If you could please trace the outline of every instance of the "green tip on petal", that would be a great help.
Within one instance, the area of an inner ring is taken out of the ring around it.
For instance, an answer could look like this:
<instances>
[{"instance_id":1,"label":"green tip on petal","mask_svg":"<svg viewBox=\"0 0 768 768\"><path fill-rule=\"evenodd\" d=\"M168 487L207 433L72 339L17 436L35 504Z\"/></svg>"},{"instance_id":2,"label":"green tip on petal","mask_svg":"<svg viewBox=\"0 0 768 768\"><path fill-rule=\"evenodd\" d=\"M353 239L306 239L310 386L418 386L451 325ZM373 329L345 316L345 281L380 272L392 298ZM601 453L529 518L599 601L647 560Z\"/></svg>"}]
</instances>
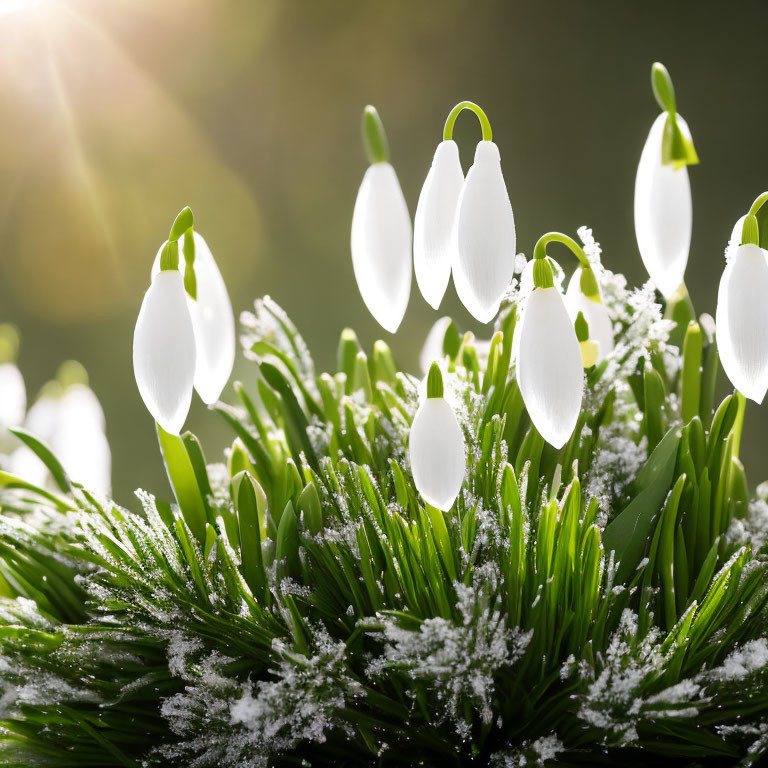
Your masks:
<instances>
[{"instance_id":1,"label":"green tip on petal","mask_svg":"<svg viewBox=\"0 0 768 768\"><path fill-rule=\"evenodd\" d=\"M547 258L537 258L534 260L533 273L533 280L535 288L550 288L554 287L554 277L552 268Z\"/></svg>"},{"instance_id":2,"label":"green tip on petal","mask_svg":"<svg viewBox=\"0 0 768 768\"><path fill-rule=\"evenodd\" d=\"M2 323L0 326L0 364L14 362L17 360L20 344L20 337L17 328L9 323Z\"/></svg>"},{"instance_id":3,"label":"green tip on petal","mask_svg":"<svg viewBox=\"0 0 768 768\"><path fill-rule=\"evenodd\" d=\"M367 105L363 111L362 124L362 130L363 142L368 159L371 164L389 161L389 152L388 143L384 127L377 110L371 105Z\"/></svg>"},{"instance_id":4,"label":"green tip on petal","mask_svg":"<svg viewBox=\"0 0 768 768\"><path fill-rule=\"evenodd\" d=\"M745 218L743 223L741 239L741 244L747 244L760 245L760 235L757 217L753 214L748 214Z\"/></svg>"},{"instance_id":5,"label":"green tip on petal","mask_svg":"<svg viewBox=\"0 0 768 768\"><path fill-rule=\"evenodd\" d=\"M189 229L194 225L192 210L187 206L180 211L175 220L170 231L169 238L170 241L178 241L185 233Z\"/></svg>"},{"instance_id":6,"label":"green tip on petal","mask_svg":"<svg viewBox=\"0 0 768 768\"><path fill-rule=\"evenodd\" d=\"M700 162L691 137L683 132L676 114L671 112L667 117L662 140L662 164L671 165L676 169L689 165L694 165Z\"/></svg>"},{"instance_id":7,"label":"green tip on petal","mask_svg":"<svg viewBox=\"0 0 768 768\"><path fill-rule=\"evenodd\" d=\"M179 264L179 250L177 241L170 240L165 243L161 254L160 265L161 271L167 271L178 270Z\"/></svg>"},{"instance_id":8,"label":"green tip on petal","mask_svg":"<svg viewBox=\"0 0 768 768\"><path fill-rule=\"evenodd\" d=\"M580 278L580 289L582 294L591 301L598 304L602 304L598 284L592 267L583 267Z\"/></svg>"},{"instance_id":9,"label":"green tip on petal","mask_svg":"<svg viewBox=\"0 0 768 768\"><path fill-rule=\"evenodd\" d=\"M455 323L451 320L444 334L442 350L444 355L447 355L451 360L455 359L459 351L462 341L461 336Z\"/></svg>"},{"instance_id":10,"label":"green tip on petal","mask_svg":"<svg viewBox=\"0 0 768 768\"><path fill-rule=\"evenodd\" d=\"M589 337L589 326L582 312L580 311L577 316L575 323L575 329L578 341L581 342L587 341Z\"/></svg>"},{"instance_id":11,"label":"green tip on petal","mask_svg":"<svg viewBox=\"0 0 768 768\"><path fill-rule=\"evenodd\" d=\"M67 360L61 364L56 374L56 379L64 389L74 385L78 385L89 386L89 376L84 366L76 360Z\"/></svg>"},{"instance_id":12,"label":"green tip on petal","mask_svg":"<svg viewBox=\"0 0 768 768\"><path fill-rule=\"evenodd\" d=\"M427 398L442 398L444 393L442 374L439 366L436 362L432 362L428 375L427 388Z\"/></svg>"},{"instance_id":13,"label":"green tip on petal","mask_svg":"<svg viewBox=\"0 0 768 768\"><path fill-rule=\"evenodd\" d=\"M656 100L661 109L672 114L676 113L676 103L675 92L671 77L665 66L661 62L656 62L652 65L651 76L651 81L653 93Z\"/></svg>"}]
</instances>

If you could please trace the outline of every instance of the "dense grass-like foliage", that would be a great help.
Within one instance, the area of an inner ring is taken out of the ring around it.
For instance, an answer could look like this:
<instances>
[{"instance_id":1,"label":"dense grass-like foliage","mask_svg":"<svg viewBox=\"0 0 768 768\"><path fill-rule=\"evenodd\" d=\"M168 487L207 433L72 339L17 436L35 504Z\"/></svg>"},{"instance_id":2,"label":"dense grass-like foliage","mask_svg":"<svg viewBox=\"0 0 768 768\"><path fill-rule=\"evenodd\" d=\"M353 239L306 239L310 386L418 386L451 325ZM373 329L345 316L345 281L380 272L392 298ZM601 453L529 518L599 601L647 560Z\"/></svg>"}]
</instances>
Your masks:
<instances>
[{"instance_id":1,"label":"dense grass-like foliage","mask_svg":"<svg viewBox=\"0 0 768 768\"><path fill-rule=\"evenodd\" d=\"M253 392L235 384L239 407L216 406L237 436L223 464L207 464L196 437L158 434L175 497L173 504L139 492L140 509L130 511L73 484L46 448L23 436L48 464L58 488L41 490L0 472L0 538L0 766L349 766L597 764L752 764L768 749L768 582L763 547L768 526L766 502L751 498L738 453L745 401L737 394L712 407L719 359L706 322L693 322L689 301L670 308L665 319L650 287L630 291L621 277L599 269L599 281L617 333L614 353L588 372L583 414L570 442L559 452L546 445L528 420L511 364L517 294L511 289L489 345L449 327L444 339L446 397L456 410L467 443L467 475L458 501L448 514L424 505L411 480L406 446L421 382L398 369L386 344L378 341L367 356L350 330L341 335L336 373L317 373L300 335L280 308L267 298L242 318L243 346L260 373ZM598 253L588 231L582 231L591 255Z\"/></svg>"}]
</instances>

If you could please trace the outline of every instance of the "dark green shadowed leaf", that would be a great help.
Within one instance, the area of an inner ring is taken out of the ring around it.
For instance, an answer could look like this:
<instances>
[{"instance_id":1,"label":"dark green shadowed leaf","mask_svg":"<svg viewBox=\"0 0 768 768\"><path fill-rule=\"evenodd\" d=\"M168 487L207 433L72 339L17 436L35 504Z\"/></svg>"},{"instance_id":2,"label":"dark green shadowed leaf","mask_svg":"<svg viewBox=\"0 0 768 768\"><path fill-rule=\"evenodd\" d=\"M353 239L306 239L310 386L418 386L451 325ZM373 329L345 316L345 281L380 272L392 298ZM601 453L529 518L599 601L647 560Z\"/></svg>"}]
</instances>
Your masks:
<instances>
[{"instance_id":1,"label":"dark green shadowed leaf","mask_svg":"<svg viewBox=\"0 0 768 768\"><path fill-rule=\"evenodd\" d=\"M646 549L654 521L660 511L671 486L674 474L675 460L680 439L679 428L673 428L668 431L639 472L634 486L635 490L633 499L625 509L612 521L606 526L603 536L603 542L606 552L614 551L616 559L620 563L617 572L617 580L626 581L638 566Z\"/></svg>"}]
</instances>

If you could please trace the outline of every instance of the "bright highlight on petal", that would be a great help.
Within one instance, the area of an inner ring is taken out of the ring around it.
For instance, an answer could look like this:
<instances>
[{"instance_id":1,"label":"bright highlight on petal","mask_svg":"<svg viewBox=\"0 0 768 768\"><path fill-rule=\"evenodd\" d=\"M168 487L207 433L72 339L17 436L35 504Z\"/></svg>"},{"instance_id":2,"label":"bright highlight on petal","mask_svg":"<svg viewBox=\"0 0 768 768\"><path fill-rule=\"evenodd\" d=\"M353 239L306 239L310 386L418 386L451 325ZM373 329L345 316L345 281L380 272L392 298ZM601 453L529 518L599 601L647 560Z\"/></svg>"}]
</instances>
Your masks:
<instances>
[{"instance_id":1,"label":"bright highlight on petal","mask_svg":"<svg viewBox=\"0 0 768 768\"><path fill-rule=\"evenodd\" d=\"M416 280L423 297L434 309L438 309L448 284L451 271L454 221L457 205L464 181L457 144L452 140L445 140L438 145L430 170L422 188L415 216L413 249Z\"/></svg>"},{"instance_id":2,"label":"bright highlight on petal","mask_svg":"<svg viewBox=\"0 0 768 768\"><path fill-rule=\"evenodd\" d=\"M456 500L463 482L466 466L464 436L451 407L443 397L428 397L421 404L412 423L409 440L409 453L414 482L420 494L427 503L443 511L448 511Z\"/></svg>"},{"instance_id":3,"label":"bright highlight on petal","mask_svg":"<svg viewBox=\"0 0 768 768\"><path fill-rule=\"evenodd\" d=\"M662 143L665 124L668 116L667 112L662 112L653 124L642 153L636 176L634 207L635 231L639 250L646 269L657 287L665 297L671 296L683 281L689 253L692 227L692 205L688 172L685 166L675 169L673 165L662 165ZM682 131L689 133L687 125L678 113L677 120Z\"/></svg>"},{"instance_id":4,"label":"bright highlight on petal","mask_svg":"<svg viewBox=\"0 0 768 768\"><path fill-rule=\"evenodd\" d=\"M583 371L581 351L573 324L559 289L554 288L535 288L529 296L521 319L517 355L517 380L527 410L535 427L546 441L556 448L561 448L571 436L579 417L583 391Z\"/></svg>"},{"instance_id":5,"label":"bright highlight on petal","mask_svg":"<svg viewBox=\"0 0 768 768\"><path fill-rule=\"evenodd\" d=\"M388 332L395 333L405 313L410 295L411 273L412 228L409 212L394 169L388 162L377 162L369 167L362 181L354 208L351 237L351 247L354 272L363 301L373 316Z\"/></svg>"},{"instance_id":6,"label":"bright highlight on petal","mask_svg":"<svg viewBox=\"0 0 768 768\"><path fill-rule=\"evenodd\" d=\"M226 285L205 239L196 230L194 234L195 254L194 266L197 291L196 300L187 295L187 303L192 321L196 345L196 364L194 380L194 387L203 401L209 405L217 401L231 375L235 359L236 341L234 316ZM160 272L160 258L164 245L159 250L152 269L153 276ZM185 261L180 247L180 268L183 275Z\"/></svg>"},{"instance_id":7,"label":"bright highlight on petal","mask_svg":"<svg viewBox=\"0 0 768 768\"><path fill-rule=\"evenodd\" d=\"M482 141L477 145L474 162L467 175L458 204L455 225L455 244L453 270L456 289L464 305L476 319L486 323L493 319L499 310L500 303L510 284L513 275L516 251L516 238L514 218L501 168L499 152L496 144L490 141Z\"/></svg>"},{"instance_id":8,"label":"bright highlight on petal","mask_svg":"<svg viewBox=\"0 0 768 768\"><path fill-rule=\"evenodd\" d=\"M768 254L757 245L746 244L736 247L722 275L719 288L716 321L718 350L723 368L734 387L746 397L761 403L768 388L768 283Z\"/></svg>"},{"instance_id":9,"label":"bright highlight on petal","mask_svg":"<svg viewBox=\"0 0 768 768\"><path fill-rule=\"evenodd\" d=\"M133 358L134 372L140 394L148 410L166 432L178 435L184 423L190 406L194 379L196 354L194 333L181 274L176 270L167 270L155 275L143 301L134 332Z\"/></svg>"},{"instance_id":10,"label":"bright highlight on petal","mask_svg":"<svg viewBox=\"0 0 768 768\"><path fill-rule=\"evenodd\" d=\"M583 294L580 287L582 269L578 268L571 277L565 297L566 306L573 323L581 311L589 327L589 338L598 343L598 350L595 362L600 363L614 348L614 341L612 325L605 304L592 301Z\"/></svg>"}]
</instances>

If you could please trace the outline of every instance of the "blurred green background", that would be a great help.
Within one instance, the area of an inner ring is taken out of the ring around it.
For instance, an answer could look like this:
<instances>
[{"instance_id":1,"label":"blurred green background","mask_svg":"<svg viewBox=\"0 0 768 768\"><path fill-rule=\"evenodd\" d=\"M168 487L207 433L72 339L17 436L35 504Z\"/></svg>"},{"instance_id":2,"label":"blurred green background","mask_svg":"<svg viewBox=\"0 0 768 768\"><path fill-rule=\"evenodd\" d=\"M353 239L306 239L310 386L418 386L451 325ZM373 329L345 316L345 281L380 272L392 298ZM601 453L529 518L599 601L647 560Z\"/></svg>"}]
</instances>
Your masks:
<instances>
[{"instance_id":1,"label":"blurred green background","mask_svg":"<svg viewBox=\"0 0 768 768\"><path fill-rule=\"evenodd\" d=\"M604 247L604 263L637 284L647 279L634 240L632 203L635 168L648 130L657 112L649 87L649 67L657 59L666 63L676 83L680 111L690 124L702 164L691 171L695 229L686 281L698 310L713 312L725 245L735 220L768 184L765 90L766 2L533 2L208 0L0 0L0 319L15 322L23 333L20 363L31 397L67 357L82 361L104 406L113 454L115 498L130 504L133 488L167 492L151 419L140 401L131 367L132 331L154 256L179 208L189 204L221 267L237 313L267 292L293 316L322 368L333 364L338 333L351 324L367 347L383 334L402 365L414 369L423 338L436 316L413 287L409 309L397 337L390 337L369 317L356 290L349 252L349 228L354 198L365 167L359 136L360 110L368 102L378 106L389 135L392 158L412 213L448 110L461 98L479 101L491 119L518 225L518 250L529 253L537 236L550 228L572 233L585 223ZM743 452L753 484L766 477L768 409L750 403ZM198 400L186 424L203 439L209 460L217 459L232 435ZM464 118L456 131L466 169L479 134L474 120ZM483 332L461 307L451 286L439 314L451 313L462 327ZM254 374L240 359L234 377L248 381Z\"/></svg>"}]
</instances>

